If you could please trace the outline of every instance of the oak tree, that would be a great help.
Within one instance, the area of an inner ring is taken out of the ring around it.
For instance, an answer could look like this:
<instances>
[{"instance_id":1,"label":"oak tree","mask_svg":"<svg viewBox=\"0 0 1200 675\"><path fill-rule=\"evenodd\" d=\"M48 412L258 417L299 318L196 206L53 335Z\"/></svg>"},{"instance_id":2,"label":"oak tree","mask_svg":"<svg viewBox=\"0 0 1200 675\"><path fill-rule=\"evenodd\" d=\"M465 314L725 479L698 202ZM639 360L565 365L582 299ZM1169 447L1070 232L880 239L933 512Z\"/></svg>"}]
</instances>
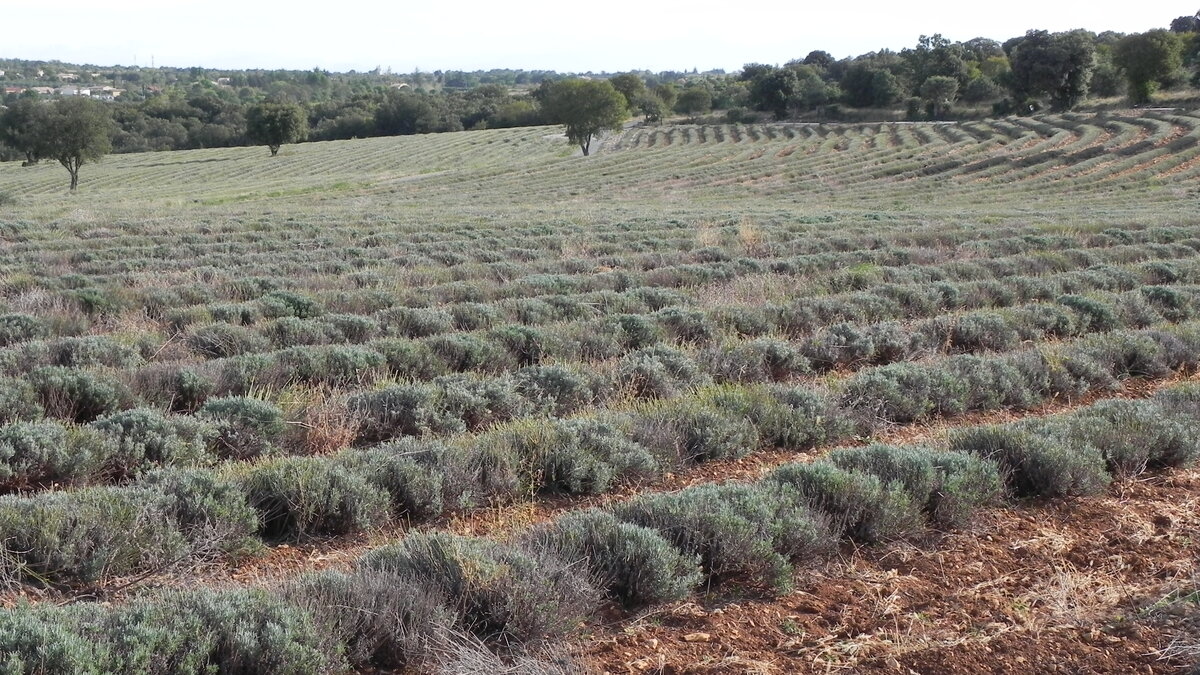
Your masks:
<instances>
[{"instance_id":1,"label":"oak tree","mask_svg":"<svg viewBox=\"0 0 1200 675\"><path fill-rule=\"evenodd\" d=\"M679 95L674 106L675 111L686 116L694 122L698 115L711 111L713 102L711 93L702 86L693 86L684 89Z\"/></svg>"},{"instance_id":2,"label":"oak tree","mask_svg":"<svg viewBox=\"0 0 1200 675\"><path fill-rule=\"evenodd\" d=\"M589 154L592 139L602 131L620 129L628 114L626 98L606 80L567 79L555 83L549 87L542 102L543 110L548 120L566 126L566 135L571 142L578 145L585 156Z\"/></svg>"},{"instance_id":3,"label":"oak tree","mask_svg":"<svg viewBox=\"0 0 1200 675\"><path fill-rule=\"evenodd\" d=\"M99 160L112 149L111 142L114 126L109 109L105 104L87 97L73 96L60 99L52 104L40 125L40 137L39 152L42 157L56 160L68 170L70 177L70 190L77 190L79 171L82 165Z\"/></svg>"},{"instance_id":4,"label":"oak tree","mask_svg":"<svg viewBox=\"0 0 1200 675\"><path fill-rule=\"evenodd\" d=\"M609 81L615 89L623 95L627 102L627 107L632 110L636 107L647 91L645 84L642 78L632 73L625 73L610 78Z\"/></svg>"},{"instance_id":5,"label":"oak tree","mask_svg":"<svg viewBox=\"0 0 1200 675\"><path fill-rule=\"evenodd\" d=\"M1027 99L1044 95L1049 98L1053 110L1060 111L1070 110L1086 95L1095 67L1094 35L1080 30L1058 33L1030 30L1025 36L1007 41L1004 47L1009 56L1011 71L1009 87L1018 104L1023 104Z\"/></svg>"},{"instance_id":6,"label":"oak tree","mask_svg":"<svg viewBox=\"0 0 1200 675\"><path fill-rule=\"evenodd\" d=\"M1172 75L1182 64L1182 41L1177 33L1159 29L1123 37L1114 47L1112 57L1113 63L1124 71L1129 87L1129 95L1133 104L1142 104L1150 102L1152 95L1162 81Z\"/></svg>"},{"instance_id":7,"label":"oak tree","mask_svg":"<svg viewBox=\"0 0 1200 675\"><path fill-rule=\"evenodd\" d=\"M934 119L940 119L948 111L958 95L959 83L954 77L935 75L927 78L920 87L921 98L930 106L930 110Z\"/></svg>"},{"instance_id":8,"label":"oak tree","mask_svg":"<svg viewBox=\"0 0 1200 675\"><path fill-rule=\"evenodd\" d=\"M0 141L25 156L24 166L34 165L45 155L43 146L45 135L42 130L46 117L50 111L50 106L42 102L35 96L23 96L9 106L0 116Z\"/></svg>"},{"instance_id":9,"label":"oak tree","mask_svg":"<svg viewBox=\"0 0 1200 675\"><path fill-rule=\"evenodd\" d=\"M272 156L276 156L279 149L283 144L299 142L307 138L308 128L307 117L303 109L294 104L278 103L260 103L250 107L246 114L247 136L253 141L268 146Z\"/></svg>"}]
</instances>

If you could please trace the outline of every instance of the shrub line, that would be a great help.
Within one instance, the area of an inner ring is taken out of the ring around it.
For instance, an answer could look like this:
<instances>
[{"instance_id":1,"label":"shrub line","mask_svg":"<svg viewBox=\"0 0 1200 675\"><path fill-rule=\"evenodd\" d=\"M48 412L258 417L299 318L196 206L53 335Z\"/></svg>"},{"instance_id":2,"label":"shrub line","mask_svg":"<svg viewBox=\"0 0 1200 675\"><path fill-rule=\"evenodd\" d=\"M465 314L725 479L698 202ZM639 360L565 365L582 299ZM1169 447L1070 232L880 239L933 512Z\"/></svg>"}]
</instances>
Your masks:
<instances>
[{"instance_id":1,"label":"shrub line","mask_svg":"<svg viewBox=\"0 0 1200 675\"><path fill-rule=\"evenodd\" d=\"M700 485L674 493L650 494L610 508L574 511L515 535L507 542L435 532L415 533L363 556L352 571L312 573L273 589L167 592L100 609L79 605L53 608L23 605L0 613L0 642L12 667L36 664L53 672L190 672L202 665L226 668L237 662L263 673L333 673L352 667L418 667L432 665L445 645L462 635L451 651L468 649L483 659L525 657L576 632L580 622L610 603L628 609L679 599L703 587L734 587L769 594L787 591L799 566L817 564L843 540L868 544L923 536L929 527L967 527L975 510L1008 499L1077 497L1102 493L1113 476L1131 477L1144 470L1191 466L1200 452L1200 383L1163 388L1152 401L1102 401L1053 417L957 430L943 448L875 445L834 450L820 460L781 466L753 484ZM202 662L187 660L193 644L207 645ZM242 635L261 636L247 644Z\"/></svg>"}]
</instances>

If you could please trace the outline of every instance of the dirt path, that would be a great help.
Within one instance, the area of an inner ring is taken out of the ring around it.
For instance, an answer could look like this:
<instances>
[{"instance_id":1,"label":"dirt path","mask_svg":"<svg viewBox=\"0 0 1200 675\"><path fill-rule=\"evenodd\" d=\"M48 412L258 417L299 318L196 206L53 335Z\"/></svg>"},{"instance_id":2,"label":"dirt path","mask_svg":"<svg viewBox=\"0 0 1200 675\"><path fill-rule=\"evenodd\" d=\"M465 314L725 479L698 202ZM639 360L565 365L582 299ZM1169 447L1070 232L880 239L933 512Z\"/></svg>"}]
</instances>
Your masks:
<instances>
[{"instance_id":1,"label":"dirt path","mask_svg":"<svg viewBox=\"0 0 1200 675\"><path fill-rule=\"evenodd\" d=\"M1126 484L1107 497L1053 502L987 511L970 531L945 535L919 544L843 550L841 557L824 568L800 573L795 592L772 600L713 598L661 607L635 620L591 627L592 634L574 645L575 654L598 673L817 673L834 672L943 673L1171 673L1200 658L1200 548L1200 471L1190 470Z\"/></svg>"},{"instance_id":2,"label":"dirt path","mask_svg":"<svg viewBox=\"0 0 1200 675\"><path fill-rule=\"evenodd\" d=\"M597 673L825 673L829 672L946 673L1178 673L1200 662L1200 496L1200 470L1188 470L1117 485L1108 497L1052 501L995 509L982 514L969 531L935 535L923 542L870 548L844 547L839 558L821 569L801 571L793 593L773 599L714 596L657 608L641 616L592 625L587 638L576 642L572 651ZM920 443L943 437L951 428L1067 412L1103 397L1093 396L1071 403L1052 403L1025 414L1003 411L898 428L878 439L890 443ZM1130 381L1115 398L1146 398L1171 382ZM774 467L775 460L764 455L762 464L745 472L752 478Z\"/></svg>"}]
</instances>

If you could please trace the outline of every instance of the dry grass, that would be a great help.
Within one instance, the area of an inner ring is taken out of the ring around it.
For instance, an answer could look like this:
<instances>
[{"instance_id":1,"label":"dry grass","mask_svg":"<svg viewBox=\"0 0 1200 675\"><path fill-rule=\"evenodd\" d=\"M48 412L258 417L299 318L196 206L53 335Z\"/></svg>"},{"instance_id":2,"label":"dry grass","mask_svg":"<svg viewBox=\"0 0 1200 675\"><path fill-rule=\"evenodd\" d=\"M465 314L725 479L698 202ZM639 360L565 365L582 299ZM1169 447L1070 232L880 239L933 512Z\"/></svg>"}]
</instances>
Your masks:
<instances>
[{"instance_id":1,"label":"dry grass","mask_svg":"<svg viewBox=\"0 0 1200 675\"><path fill-rule=\"evenodd\" d=\"M769 303L782 303L790 298L803 295L811 288L812 280L806 278L764 274L751 274L731 280L702 285L694 290L693 294L700 306L707 307L746 305L757 305Z\"/></svg>"},{"instance_id":2,"label":"dry grass","mask_svg":"<svg viewBox=\"0 0 1200 675\"><path fill-rule=\"evenodd\" d=\"M718 224L709 220L704 220L697 223L695 227L695 242L697 246L702 248L715 247L720 247L722 244L722 235Z\"/></svg>"},{"instance_id":3,"label":"dry grass","mask_svg":"<svg viewBox=\"0 0 1200 675\"><path fill-rule=\"evenodd\" d=\"M333 454L349 447L357 436L363 421L349 409L345 396L326 387L293 386L284 390L279 398L288 421L283 443L290 454L307 455L322 455Z\"/></svg>"},{"instance_id":4,"label":"dry grass","mask_svg":"<svg viewBox=\"0 0 1200 675\"><path fill-rule=\"evenodd\" d=\"M737 240L743 251L749 256L756 257L765 255L769 250L764 232L750 217L742 217L737 226Z\"/></svg>"}]
</instances>

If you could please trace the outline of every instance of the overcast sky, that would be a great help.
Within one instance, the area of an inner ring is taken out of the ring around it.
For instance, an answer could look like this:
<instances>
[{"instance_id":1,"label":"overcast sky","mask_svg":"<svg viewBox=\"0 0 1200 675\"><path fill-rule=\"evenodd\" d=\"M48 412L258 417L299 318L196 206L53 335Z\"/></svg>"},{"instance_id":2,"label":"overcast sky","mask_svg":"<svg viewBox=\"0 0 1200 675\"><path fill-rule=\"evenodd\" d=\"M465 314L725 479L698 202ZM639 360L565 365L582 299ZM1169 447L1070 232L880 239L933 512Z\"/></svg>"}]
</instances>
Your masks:
<instances>
[{"instance_id":1,"label":"overcast sky","mask_svg":"<svg viewBox=\"0 0 1200 675\"><path fill-rule=\"evenodd\" d=\"M782 63L821 48L840 58L883 48L899 49L915 45L919 35L938 33L957 41L982 36L1002 41L1034 28L1056 31L1075 28L1137 32L1168 25L1174 17L1195 13L1200 1L1141 0L1137 2L1036 0L907 2L872 0L841 2L666 0L632 3L538 0L425 0L286 2L250 0L64 0L41 2L4 1L0 19L5 27L0 41L0 57L115 65L199 66L211 68L282 68L368 71L378 66L398 72L503 68L555 70L561 72L648 70L737 69L747 62Z\"/></svg>"}]
</instances>

